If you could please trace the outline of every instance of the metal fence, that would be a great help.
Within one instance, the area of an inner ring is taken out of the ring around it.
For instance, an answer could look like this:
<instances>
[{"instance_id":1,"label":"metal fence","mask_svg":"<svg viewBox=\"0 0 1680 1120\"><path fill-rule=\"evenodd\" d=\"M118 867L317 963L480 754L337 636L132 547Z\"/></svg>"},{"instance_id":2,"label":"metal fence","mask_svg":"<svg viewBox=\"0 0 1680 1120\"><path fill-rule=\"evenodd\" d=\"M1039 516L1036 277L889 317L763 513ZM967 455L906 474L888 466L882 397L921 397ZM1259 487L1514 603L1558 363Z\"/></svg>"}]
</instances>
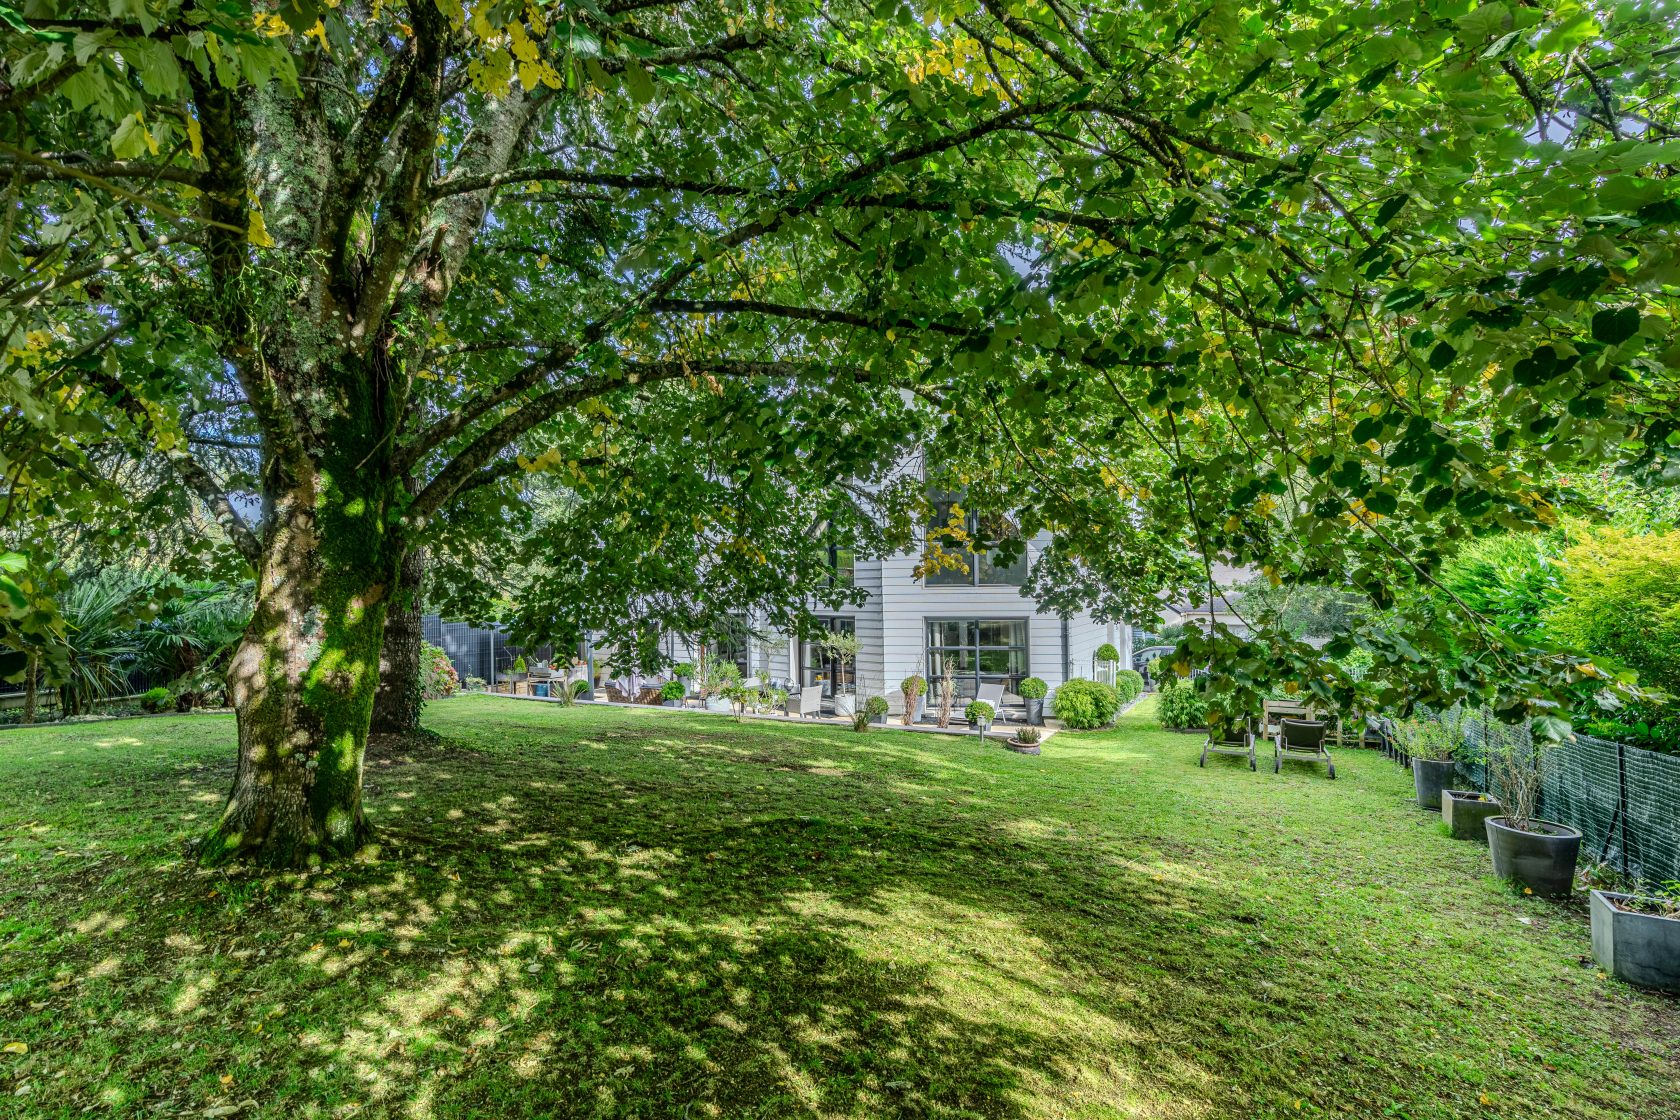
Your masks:
<instances>
[{"instance_id":1,"label":"metal fence","mask_svg":"<svg viewBox=\"0 0 1680 1120\"><path fill-rule=\"evenodd\" d=\"M1569 741L1541 751L1540 815L1583 832L1581 861L1608 863L1629 875L1654 883L1680 881L1680 755L1660 753L1584 735L1575 735ZM1488 758L1502 750L1533 751L1535 747L1528 723L1506 724L1484 708L1464 721L1456 768L1460 778L1474 788L1500 796L1490 780Z\"/></svg>"},{"instance_id":2,"label":"metal fence","mask_svg":"<svg viewBox=\"0 0 1680 1120\"><path fill-rule=\"evenodd\" d=\"M544 646L533 649L509 644L505 633L500 630L478 627L462 622L447 622L430 614L422 616L422 636L424 641L440 648L448 655L462 683L472 676L490 683L509 674L516 659L523 655L530 659L545 660L554 656L551 647Z\"/></svg>"}]
</instances>

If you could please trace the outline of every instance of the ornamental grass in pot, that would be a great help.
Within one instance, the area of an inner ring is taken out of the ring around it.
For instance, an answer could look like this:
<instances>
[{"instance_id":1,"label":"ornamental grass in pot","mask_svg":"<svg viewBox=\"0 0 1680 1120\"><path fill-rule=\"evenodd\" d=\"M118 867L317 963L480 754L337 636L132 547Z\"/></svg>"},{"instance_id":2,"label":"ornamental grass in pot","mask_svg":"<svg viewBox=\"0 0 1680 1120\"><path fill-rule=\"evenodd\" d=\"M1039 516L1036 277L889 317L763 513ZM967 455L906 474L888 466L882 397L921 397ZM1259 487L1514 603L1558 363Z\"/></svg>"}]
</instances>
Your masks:
<instances>
[{"instance_id":1,"label":"ornamental grass in pot","mask_svg":"<svg viewBox=\"0 0 1680 1120\"><path fill-rule=\"evenodd\" d=\"M1462 719L1448 715L1441 721L1410 719L1399 724L1397 731L1412 760L1416 801L1421 809L1440 811L1442 807L1442 791L1453 783L1455 765L1454 758L1459 739L1457 732Z\"/></svg>"},{"instance_id":2,"label":"ornamental grass in pot","mask_svg":"<svg viewBox=\"0 0 1680 1120\"><path fill-rule=\"evenodd\" d=\"M1539 819L1536 813L1541 789L1541 746L1521 740L1527 737L1509 736L1488 755L1495 788L1501 792L1504 815L1487 817L1485 825L1494 872L1500 877L1523 886L1527 891L1547 897L1566 897L1572 892L1582 833L1561 823Z\"/></svg>"}]
</instances>

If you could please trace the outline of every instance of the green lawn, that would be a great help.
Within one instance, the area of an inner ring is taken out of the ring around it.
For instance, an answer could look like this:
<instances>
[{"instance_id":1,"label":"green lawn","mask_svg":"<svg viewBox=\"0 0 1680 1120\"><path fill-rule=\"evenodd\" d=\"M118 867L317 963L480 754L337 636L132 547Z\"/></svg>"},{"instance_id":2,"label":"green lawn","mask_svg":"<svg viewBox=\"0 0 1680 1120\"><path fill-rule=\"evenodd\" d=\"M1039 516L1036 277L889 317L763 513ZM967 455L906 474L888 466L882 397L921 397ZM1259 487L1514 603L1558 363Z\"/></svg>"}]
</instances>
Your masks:
<instances>
[{"instance_id":1,"label":"green lawn","mask_svg":"<svg viewBox=\"0 0 1680 1120\"><path fill-rule=\"evenodd\" d=\"M1630 991L1591 967L1584 911L1517 896L1487 876L1485 849L1443 838L1437 821L1409 805L1409 777L1374 753L1344 752L1335 783L1304 765L1279 777L1228 758L1197 769L1195 740L1155 729L1143 708L1112 733L1056 736L1036 759L954 738L730 721L721 717L458 698L427 710L442 745L403 748L369 761L369 798L382 840L363 860L309 876L266 879L199 872L182 861L182 843L216 815L231 774L232 720L208 715L0 732L0 1041L29 1049L0 1055L0 1116L213 1116L246 1102L240 1116L1051 1117L1675 1117L1680 1003Z\"/></svg>"}]
</instances>

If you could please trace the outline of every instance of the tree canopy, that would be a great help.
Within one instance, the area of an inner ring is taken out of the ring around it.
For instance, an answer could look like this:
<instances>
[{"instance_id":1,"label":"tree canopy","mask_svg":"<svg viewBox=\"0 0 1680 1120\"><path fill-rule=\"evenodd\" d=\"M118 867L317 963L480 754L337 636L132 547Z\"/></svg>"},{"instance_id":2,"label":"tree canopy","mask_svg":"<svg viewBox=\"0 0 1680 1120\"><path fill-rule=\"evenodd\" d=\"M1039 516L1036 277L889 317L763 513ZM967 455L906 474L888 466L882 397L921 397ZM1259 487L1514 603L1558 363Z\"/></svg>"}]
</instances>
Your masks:
<instances>
[{"instance_id":1,"label":"tree canopy","mask_svg":"<svg viewBox=\"0 0 1680 1120\"><path fill-rule=\"evenodd\" d=\"M233 669L242 772L210 850L289 862L360 840L360 763L388 596L406 554L433 535L490 533L529 473L550 472L587 507L636 525L588 539L608 570L657 541L663 486L713 540L749 540L784 525L785 505L748 497L777 482L812 494L860 469L848 445L884 449L925 431L950 482L1024 529L1059 533L1034 582L1048 602L1146 619L1162 588L1204 584L1216 558L1363 592L1385 620L1346 639L1372 651L1392 694L1492 694L1505 711L1544 714L1594 669L1577 658L1494 639L1442 666L1441 621L1408 604L1453 541L1484 531L1545 526L1556 516L1558 471L1610 459L1657 477L1673 474L1676 250L1675 15L1655 5L1404 0L1252 9L1235 2L770 4L701 2L228 4L123 0L106 9L38 0L7 16L0 166L10 193L0 295L12 361L29 363L10 406L40 451L10 458L31 471L63 469L51 447L110 432L144 443L257 574L256 614ZM1347 694L1305 646L1186 637L1181 662L1212 660L1239 703L1280 672ZM1447 628L1478 632L1476 615L1453 604ZM638 464L671 472L625 486Z\"/></svg>"}]
</instances>

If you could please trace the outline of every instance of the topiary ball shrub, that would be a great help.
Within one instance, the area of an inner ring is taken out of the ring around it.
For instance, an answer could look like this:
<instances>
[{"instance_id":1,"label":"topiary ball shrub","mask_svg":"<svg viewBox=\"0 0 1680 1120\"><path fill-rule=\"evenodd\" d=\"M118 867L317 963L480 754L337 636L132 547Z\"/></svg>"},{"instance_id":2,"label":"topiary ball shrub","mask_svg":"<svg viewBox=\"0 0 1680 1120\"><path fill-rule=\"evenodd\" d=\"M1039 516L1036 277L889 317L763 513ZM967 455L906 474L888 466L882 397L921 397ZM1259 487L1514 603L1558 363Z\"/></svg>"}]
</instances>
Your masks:
<instances>
[{"instance_id":1,"label":"topiary ball shrub","mask_svg":"<svg viewBox=\"0 0 1680 1120\"><path fill-rule=\"evenodd\" d=\"M142 710L149 713L157 713L162 712L172 704L172 698L168 689L163 687L155 687L150 689L142 695L140 702Z\"/></svg>"},{"instance_id":2,"label":"topiary ball shrub","mask_svg":"<svg viewBox=\"0 0 1680 1120\"><path fill-rule=\"evenodd\" d=\"M1116 675L1116 688L1122 693L1123 703L1129 703L1141 695L1144 689L1144 681L1142 675L1135 670L1125 669L1119 671Z\"/></svg>"},{"instance_id":3,"label":"topiary ball shrub","mask_svg":"<svg viewBox=\"0 0 1680 1120\"><path fill-rule=\"evenodd\" d=\"M1112 721L1120 706L1119 695L1114 688L1100 682L1076 678L1065 683L1057 690L1053 703L1053 714L1065 727L1082 730L1105 727Z\"/></svg>"},{"instance_id":4,"label":"topiary ball shrub","mask_svg":"<svg viewBox=\"0 0 1680 1120\"><path fill-rule=\"evenodd\" d=\"M1120 660L1120 656L1116 647L1110 643L1104 643L1098 647L1095 653L1095 659L1100 662L1116 662Z\"/></svg>"},{"instance_id":5,"label":"topiary ball shrub","mask_svg":"<svg viewBox=\"0 0 1680 1120\"><path fill-rule=\"evenodd\" d=\"M1029 677L1022 680L1018 687L1018 694L1024 699L1042 699L1048 694L1048 684L1042 679L1034 677Z\"/></svg>"},{"instance_id":6,"label":"topiary ball shrub","mask_svg":"<svg viewBox=\"0 0 1680 1120\"><path fill-rule=\"evenodd\" d=\"M1193 681L1170 674L1162 681L1158 696L1157 715L1164 728L1179 730L1204 727L1206 723L1206 699Z\"/></svg>"},{"instance_id":7,"label":"topiary ball shrub","mask_svg":"<svg viewBox=\"0 0 1680 1120\"><path fill-rule=\"evenodd\" d=\"M887 715L890 709L890 705L886 698L881 696L870 696L866 702L864 708L864 714L868 717L874 719Z\"/></svg>"},{"instance_id":8,"label":"topiary ball shrub","mask_svg":"<svg viewBox=\"0 0 1680 1120\"><path fill-rule=\"evenodd\" d=\"M964 708L964 715L968 722L975 725L990 723L995 715L995 711L991 703L976 700L970 703Z\"/></svg>"},{"instance_id":9,"label":"topiary ball shrub","mask_svg":"<svg viewBox=\"0 0 1680 1120\"><path fill-rule=\"evenodd\" d=\"M671 680L664 683L659 690L663 701L681 701L686 694L686 688L681 680Z\"/></svg>"}]
</instances>

